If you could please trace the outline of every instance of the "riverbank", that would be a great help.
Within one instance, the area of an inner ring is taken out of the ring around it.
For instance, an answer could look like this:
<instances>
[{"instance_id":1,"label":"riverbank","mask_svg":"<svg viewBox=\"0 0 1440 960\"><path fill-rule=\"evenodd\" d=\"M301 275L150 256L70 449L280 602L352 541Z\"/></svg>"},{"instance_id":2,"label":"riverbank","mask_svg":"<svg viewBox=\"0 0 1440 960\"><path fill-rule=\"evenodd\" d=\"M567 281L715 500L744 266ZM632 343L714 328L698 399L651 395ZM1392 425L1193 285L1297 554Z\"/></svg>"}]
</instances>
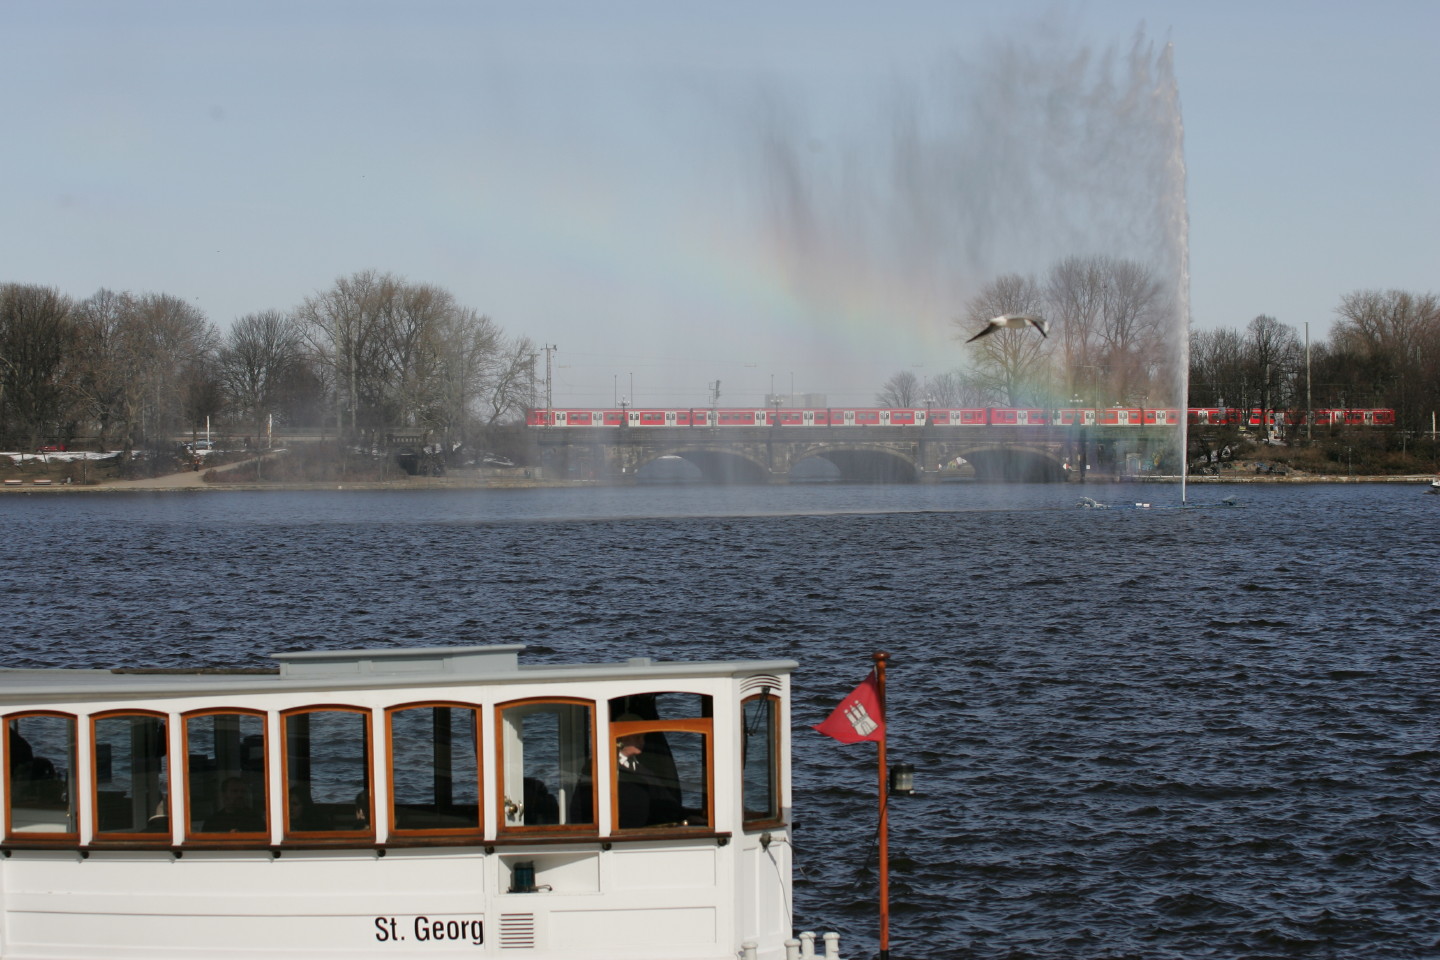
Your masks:
<instances>
[{"instance_id":1,"label":"riverbank","mask_svg":"<svg viewBox=\"0 0 1440 960\"><path fill-rule=\"evenodd\" d=\"M297 482L293 481L207 482L202 473L186 472L161 477L91 483L6 483L0 487L0 493L21 494L136 493L170 493L278 491L291 492L318 491L384 491L485 490L630 486L634 484L608 484L591 481L548 480L522 477L418 477L381 481L329 481ZM1394 484L1428 486L1434 478L1430 475L1337 476L1298 474L1274 475L1237 473L1218 476L1191 476L1185 481L1190 485L1326 485ZM1179 476L1146 476L1142 477L1094 478L1088 485L1073 481L1069 484L1077 489L1121 483L1180 483ZM952 482L974 483L973 479Z\"/></svg>"}]
</instances>

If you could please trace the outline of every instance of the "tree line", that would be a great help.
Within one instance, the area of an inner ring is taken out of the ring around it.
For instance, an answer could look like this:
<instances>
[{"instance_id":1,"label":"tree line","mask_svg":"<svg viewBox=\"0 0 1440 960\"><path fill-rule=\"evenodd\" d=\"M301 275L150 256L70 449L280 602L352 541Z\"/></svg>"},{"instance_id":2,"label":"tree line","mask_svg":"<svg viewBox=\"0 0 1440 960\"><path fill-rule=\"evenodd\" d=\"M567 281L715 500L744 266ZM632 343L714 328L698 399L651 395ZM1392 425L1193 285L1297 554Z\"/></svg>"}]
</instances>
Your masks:
<instances>
[{"instance_id":1,"label":"tree line","mask_svg":"<svg viewBox=\"0 0 1440 960\"><path fill-rule=\"evenodd\" d=\"M261 436L269 424L316 429L357 441L399 429L448 445L470 443L496 425L520 414L533 400L534 343L524 337L507 335L492 319L458 302L448 290L375 271L362 271L340 278L290 311L268 310L242 316L223 335L196 306L169 294L102 291L78 301L48 287L12 283L0 285L0 445L14 450L92 437L105 447L131 449L168 443L212 424L231 432Z\"/></svg>"},{"instance_id":2,"label":"tree line","mask_svg":"<svg viewBox=\"0 0 1440 960\"><path fill-rule=\"evenodd\" d=\"M1178 406L1173 365L1176 307L1166 288L1146 266L1102 256L1058 261L1043 278L1011 274L997 277L972 298L953 322L956 339L967 340L992 317L1007 314L1041 315L1051 321L1048 338L1031 329L1003 329L972 344L968 365L925 379L906 369L891 376L876 394L877 405L896 407L947 407ZM1363 290L1343 295L1327 337L1306 344L1302 331L1262 314L1243 327L1190 332L1188 406L1278 409L1394 408L1400 428L1414 432L1430 431L1432 413L1440 408L1440 296L1395 290Z\"/></svg>"}]
</instances>

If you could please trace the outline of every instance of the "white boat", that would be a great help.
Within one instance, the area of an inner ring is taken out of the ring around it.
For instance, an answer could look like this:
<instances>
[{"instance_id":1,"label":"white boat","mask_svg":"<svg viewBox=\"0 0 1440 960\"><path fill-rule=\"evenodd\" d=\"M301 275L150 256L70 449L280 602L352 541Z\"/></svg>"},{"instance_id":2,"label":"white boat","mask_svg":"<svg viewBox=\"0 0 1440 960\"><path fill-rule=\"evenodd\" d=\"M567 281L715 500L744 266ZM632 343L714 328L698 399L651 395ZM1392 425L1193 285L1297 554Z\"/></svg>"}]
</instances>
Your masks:
<instances>
[{"instance_id":1,"label":"white boat","mask_svg":"<svg viewBox=\"0 0 1440 960\"><path fill-rule=\"evenodd\" d=\"M647 659L578 666L520 664L521 645L276 654L275 673L0 669L0 710L6 722L3 859L0 863L0 958L52 958L427 958L452 955L577 960L758 960L816 954L815 937L793 938L791 902L790 676L794 661L658 662ZM838 937L825 934L823 955L838 958Z\"/></svg>"}]
</instances>

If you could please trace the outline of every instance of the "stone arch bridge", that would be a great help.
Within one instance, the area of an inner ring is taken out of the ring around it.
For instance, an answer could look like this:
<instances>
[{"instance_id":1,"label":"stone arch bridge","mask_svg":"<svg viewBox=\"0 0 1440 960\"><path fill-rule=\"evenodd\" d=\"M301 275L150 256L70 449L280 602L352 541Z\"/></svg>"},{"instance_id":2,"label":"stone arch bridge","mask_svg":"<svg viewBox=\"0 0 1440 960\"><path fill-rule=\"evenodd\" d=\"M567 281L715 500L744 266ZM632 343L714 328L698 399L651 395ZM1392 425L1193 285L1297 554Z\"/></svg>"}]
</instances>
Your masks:
<instances>
[{"instance_id":1,"label":"stone arch bridge","mask_svg":"<svg viewBox=\"0 0 1440 960\"><path fill-rule=\"evenodd\" d=\"M1136 473L1179 438L1175 427L1063 427L1009 426L941 427L774 426L768 427L633 427L603 428L533 427L545 477L620 482L633 481L641 469L664 458L679 457L697 468L705 482L786 483L800 462L816 457L834 466L841 480L855 482L911 483L970 478L1006 482L1062 482L1088 468L1089 476Z\"/></svg>"}]
</instances>

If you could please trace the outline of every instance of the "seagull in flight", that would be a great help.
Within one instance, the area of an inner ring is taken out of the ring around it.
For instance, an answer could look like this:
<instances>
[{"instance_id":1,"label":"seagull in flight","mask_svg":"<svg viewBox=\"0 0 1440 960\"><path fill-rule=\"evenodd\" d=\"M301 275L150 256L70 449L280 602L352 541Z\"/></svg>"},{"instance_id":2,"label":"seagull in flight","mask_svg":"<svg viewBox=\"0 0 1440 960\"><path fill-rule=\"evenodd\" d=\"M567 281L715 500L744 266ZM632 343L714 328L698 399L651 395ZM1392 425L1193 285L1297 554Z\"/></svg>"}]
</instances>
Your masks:
<instances>
[{"instance_id":1,"label":"seagull in flight","mask_svg":"<svg viewBox=\"0 0 1440 960\"><path fill-rule=\"evenodd\" d=\"M1023 329L1031 325L1040 332L1043 337L1048 337L1049 321L1036 316L1021 314L1005 314L990 319L982 330L965 342L969 343L1002 329Z\"/></svg>"}]
</instances>

